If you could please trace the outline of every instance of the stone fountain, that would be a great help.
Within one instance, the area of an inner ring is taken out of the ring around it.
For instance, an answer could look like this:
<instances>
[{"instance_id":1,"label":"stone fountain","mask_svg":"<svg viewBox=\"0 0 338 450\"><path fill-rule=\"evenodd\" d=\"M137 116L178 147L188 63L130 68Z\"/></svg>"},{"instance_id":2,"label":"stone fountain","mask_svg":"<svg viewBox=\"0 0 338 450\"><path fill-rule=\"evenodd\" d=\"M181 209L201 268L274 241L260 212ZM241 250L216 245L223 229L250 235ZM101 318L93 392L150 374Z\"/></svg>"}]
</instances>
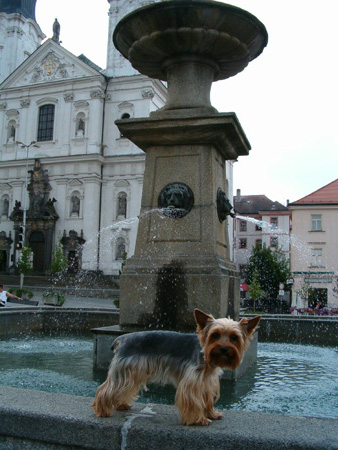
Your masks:
<instances>
[{"instance_id":1,"label":"stone fountain","mask_svg":"<svg viewBox=\"0 0 338 450\"><path fill-rule=\"evenodd\" d=\"M121 277L120 326L156 328L187 329L193 327L193 309L197 307L212 313L217 317L231 316L237 320L239 313L239 277L230 258L227 218L232 210L227 195L225 160L234 160L249 153L250 145L234 113L218 113L209 100L212 82L236 75L263 51L268 39L265 27L258 19L246 11L220 2L204 0L169 0L141 8L127 15L118 23L113 36L115 46L140 73L168 82L168 96L166 105L146 118L119 120L115 122L122 134L146 152L146 160L139 226L135 254L128 260ZM160 209L160 213L151 212Z\"/></svg>"}]
</instances>

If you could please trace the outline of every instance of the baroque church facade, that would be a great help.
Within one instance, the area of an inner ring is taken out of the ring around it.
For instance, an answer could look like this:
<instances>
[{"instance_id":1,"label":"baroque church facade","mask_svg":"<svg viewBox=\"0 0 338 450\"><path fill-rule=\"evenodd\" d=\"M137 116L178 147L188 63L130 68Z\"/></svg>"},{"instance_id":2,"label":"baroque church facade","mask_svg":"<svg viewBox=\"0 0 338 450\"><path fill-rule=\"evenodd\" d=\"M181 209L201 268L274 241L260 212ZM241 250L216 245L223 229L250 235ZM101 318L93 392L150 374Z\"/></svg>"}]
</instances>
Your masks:
<instances>
[{"instance_id":1,"label":"baroque church facade","mask_svg":"<svg viewBox=\"0 0 338 450\"><path fill-rule=\"evenodd\" d=\"M33 265L35 273L48 274L54 246L60 240L71 270L94 270L109 275L117 275L124 258L133 254L135 245L142 193L145 153L120 134L114 120L149 116L150 112L164 106L166 98L166 86L160 81L151 79L138 73L115 49L112 40L113 31L118 21L130 11L153 1L109 0L109 19L107 67L102 69L82 55L77 57L60 45L60 27L56 19L53 28L53 37L41 42L45 37L35 19L35 0L2 0L0 4L0 259L0 272L14 273L19 256L20 233L24 230L24 244L33 250ZM228 196L232 198L232 163L227 164Z\"/></svg>"}]
</instances>

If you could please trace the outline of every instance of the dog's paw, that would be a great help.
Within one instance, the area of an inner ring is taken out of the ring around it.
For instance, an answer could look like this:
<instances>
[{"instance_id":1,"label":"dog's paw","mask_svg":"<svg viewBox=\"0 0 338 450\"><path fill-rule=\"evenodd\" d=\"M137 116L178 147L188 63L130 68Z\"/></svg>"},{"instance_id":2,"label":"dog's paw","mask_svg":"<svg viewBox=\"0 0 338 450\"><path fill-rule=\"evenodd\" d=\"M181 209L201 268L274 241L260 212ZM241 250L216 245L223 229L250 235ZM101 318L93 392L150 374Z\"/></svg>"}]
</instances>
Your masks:
<instances>
[{"instance_id":1,"label":"dog's paw","mask_svg":"<svg viewBox=\"0 0 338 450\"><path fill-rule=\"evenodd\" d=\"M206 426L210 424L211 422L212 421L205 417L202 418L192 425Z\"/></svg>"},{"instance_id":2,"label":"dog's paw","mask_svg":"<svg viewBox=\"0 0 338 450\"><path fill-rule=\"evenodd\" d=\"M116 408L118 411L123 411L131 409L131 405L127 403L123 403L120 405Z\"/></svg>"},{"instance_id":3,"label":"dog's paw","mask_svg":"<svg viewBox=\"0 0 338 450\"><path fill-rule=\"evenodd\" d=\"M213 410L208 412L207 417L212 420L219 420L223 418L223 414L220 412Z\"/></svg>"}]
</instances>

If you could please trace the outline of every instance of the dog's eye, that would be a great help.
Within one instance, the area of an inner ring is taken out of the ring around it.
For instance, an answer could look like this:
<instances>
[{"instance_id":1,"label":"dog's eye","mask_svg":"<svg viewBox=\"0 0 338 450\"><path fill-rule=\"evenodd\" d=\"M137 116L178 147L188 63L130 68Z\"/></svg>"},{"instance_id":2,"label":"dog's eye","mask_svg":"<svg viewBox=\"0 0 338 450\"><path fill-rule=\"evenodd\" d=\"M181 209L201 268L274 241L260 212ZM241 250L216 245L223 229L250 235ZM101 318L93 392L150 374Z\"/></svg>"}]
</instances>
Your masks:
<instances>
[{"instance_id":1,"label":"dog's eye","mask_svg":"<svg viewBox=\"0 0 338 450\"><path fill-rule=\"evenodd\" d=\"M211 337L214 339L219 339L220 337L220 333L216 332L212 333Z\"/></svg>"},{"instance_id":2,"label":"dog's eye","mask_svg":"<svg viewBox=\"0 0 338 450\"><path fill-rule=\"evenodd\" d=\"M238 336L234 334L230 336L230 341L234 341L232 342L238 341Z\"/></svg>"}]
</instances>

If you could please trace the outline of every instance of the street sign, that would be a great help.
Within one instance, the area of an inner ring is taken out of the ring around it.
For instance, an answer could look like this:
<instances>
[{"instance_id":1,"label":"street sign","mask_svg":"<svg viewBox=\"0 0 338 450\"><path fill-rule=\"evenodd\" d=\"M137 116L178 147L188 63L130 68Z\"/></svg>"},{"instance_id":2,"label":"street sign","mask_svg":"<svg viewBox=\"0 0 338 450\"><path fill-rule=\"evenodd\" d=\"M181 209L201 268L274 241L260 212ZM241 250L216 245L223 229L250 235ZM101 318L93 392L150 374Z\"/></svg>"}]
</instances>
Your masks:
<instances>
[{"instance_id":1,"label":"street sign","mask_svg":"<svg viewBox=\"0 0 338 450\"><path fill-rule=\"evenodd\" d=\"M294 284L294 280L293 277L289 277L286 282L288 285L293 285Z\"/></svg>"},{"instance_id":2,"label":"street sign","mask_svg":"<svg viewBox=\"0 0 338 450\"><path fill-rule=\"evenodd\" d=\"M284 283L280 283L279 285L279 289L282 290L284 289Z\"/></svg>"},{"instance_id":3,"label":"street sign","mask_svg":"<svg viewBox=\"0 0 338 450\"><path fill-rule=\"evenodd\" d=\"M284 290L279 290L279 296L284 296Z\"/></svg>"}]
</instances>

